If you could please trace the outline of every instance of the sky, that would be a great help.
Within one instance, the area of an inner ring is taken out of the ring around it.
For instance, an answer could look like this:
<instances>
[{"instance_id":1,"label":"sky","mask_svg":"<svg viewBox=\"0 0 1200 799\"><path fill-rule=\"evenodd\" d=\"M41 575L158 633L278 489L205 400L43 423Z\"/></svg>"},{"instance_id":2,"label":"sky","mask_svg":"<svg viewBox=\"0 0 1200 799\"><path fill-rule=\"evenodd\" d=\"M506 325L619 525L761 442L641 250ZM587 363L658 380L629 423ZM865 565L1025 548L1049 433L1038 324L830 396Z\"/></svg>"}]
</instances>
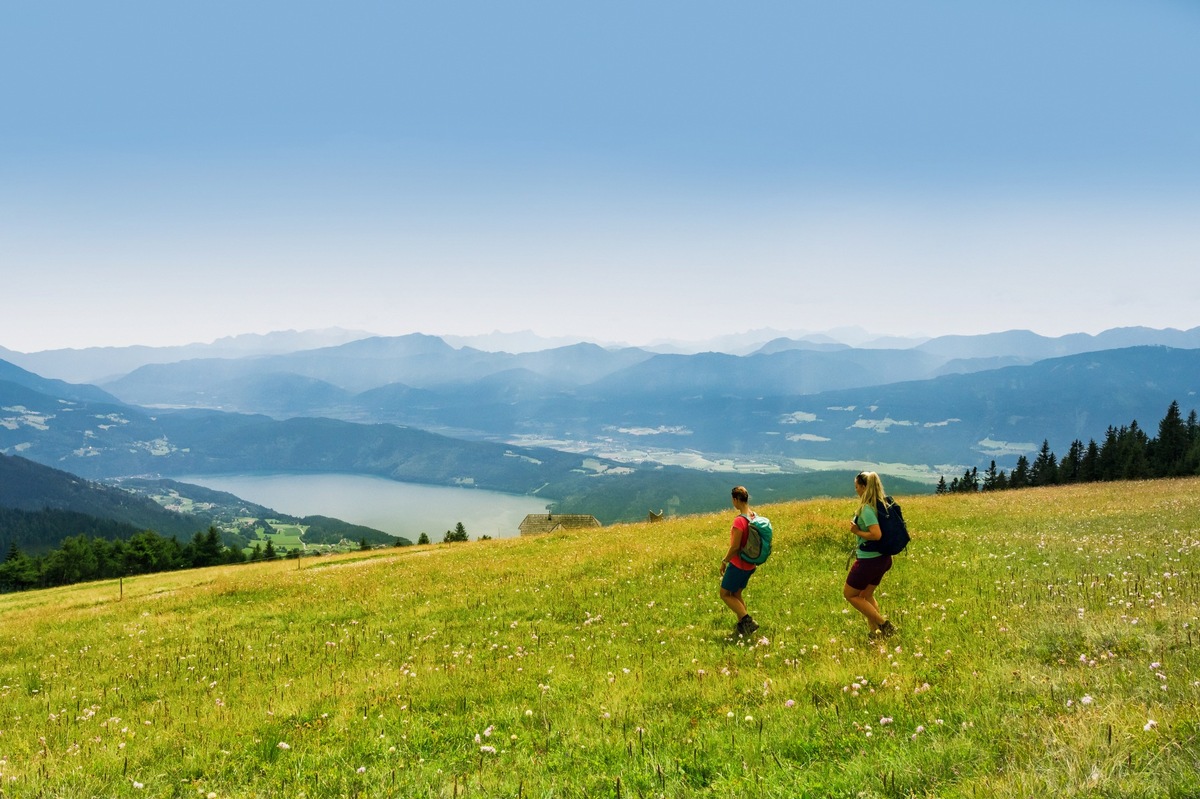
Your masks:
<instances>
[{"instance_id":1,"label":"sky","mask_svg":"<svg viewBox=\"0 0 1200 799\"><path fill-rule=\"evenodd\" d=\"M1025 329L1051 336L1129 326L1188 329L1200 325L1200 6L1187 1L791 2L355 2L0 2L0 347L23 352L71 347L186 344L239 334L338 327L381 334L477 335L499 330L637 344L707 338L765 328L815 332L853 326L881 335L927 336Z\"/></svg>"}]
</instances>

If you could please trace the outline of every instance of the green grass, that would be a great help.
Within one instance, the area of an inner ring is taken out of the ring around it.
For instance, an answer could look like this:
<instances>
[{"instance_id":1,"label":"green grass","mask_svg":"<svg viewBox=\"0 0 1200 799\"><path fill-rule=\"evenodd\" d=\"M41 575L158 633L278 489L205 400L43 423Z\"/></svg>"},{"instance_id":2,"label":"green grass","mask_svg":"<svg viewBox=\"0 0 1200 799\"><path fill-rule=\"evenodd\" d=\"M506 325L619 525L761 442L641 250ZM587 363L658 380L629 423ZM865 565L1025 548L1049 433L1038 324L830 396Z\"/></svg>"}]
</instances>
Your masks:
<instances>
[{"instance_id":1,"label":"green grass","mask_svg":"<svg viewBox=\"0 0 1200 799\"><path fill-rule=\"evenodd\" d=\"M733 512L545 537L393 549L323 559L319 564L288 561L147 576L117 581L0 597L0 797L174 796L834 797L1180 797L1200 795L1200 657L1197 652L1200 480L1030 490L990 495L905 498L904 507L915 540L879 589L880 605L901 631L884 646L868 641L865 624L842 599L852 499L765 506L776 528L776 552L750 583L745 598L762 627L751 642L732 638L733 617L717 597L718 570Z\"/></svg>"}]
</instances>

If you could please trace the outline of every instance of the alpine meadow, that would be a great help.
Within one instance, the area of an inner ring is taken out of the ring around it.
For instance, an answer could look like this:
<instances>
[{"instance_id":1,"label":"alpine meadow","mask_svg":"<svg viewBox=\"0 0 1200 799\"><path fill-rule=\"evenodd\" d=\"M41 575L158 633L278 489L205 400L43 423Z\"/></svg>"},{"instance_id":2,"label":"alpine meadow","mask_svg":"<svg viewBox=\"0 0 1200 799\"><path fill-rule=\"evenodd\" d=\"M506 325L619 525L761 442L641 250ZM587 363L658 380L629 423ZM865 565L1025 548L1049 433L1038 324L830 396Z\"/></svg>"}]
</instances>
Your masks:
<instances>
[{"instance_id":1,"label":"alpine meadow","mask_svg":"<svg viewBox=\"0 0 1200 799\"><path fill-rule=\"evenodd\" d=\"M1200 795L1200 584L1195 569L1200 537L1200 478L1036 488L1010 492L901 496L913 540L880 587L879 604L899 633L877 643L840 595L852 538L844 529L855 509L849 473L844 497L760 506L775 525L774 553L750 583L745 599L762 628L750 639L733 635L734 618L717 598L719 561L726 545L732 512L522 538L378 550L316 559L215 567L0 596L0 797L989 797L1180 797Z\"/></svg>"}]
</instances>

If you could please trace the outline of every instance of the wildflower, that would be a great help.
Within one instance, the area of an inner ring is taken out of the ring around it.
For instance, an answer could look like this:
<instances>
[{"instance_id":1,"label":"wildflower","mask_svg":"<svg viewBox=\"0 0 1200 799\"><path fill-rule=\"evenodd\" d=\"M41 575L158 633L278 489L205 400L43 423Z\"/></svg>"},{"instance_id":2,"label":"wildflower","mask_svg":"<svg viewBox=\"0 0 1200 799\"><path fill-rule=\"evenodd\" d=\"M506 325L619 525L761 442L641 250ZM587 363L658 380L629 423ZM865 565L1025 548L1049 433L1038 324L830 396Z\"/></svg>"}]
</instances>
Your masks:
<instances>
[{"instance_id":1,"label":"wildflower","mask_svg":"<svg viewBox=\"0 0 1200 799\"><path fill-rule=\"evenodd\" d=\"M1094 701L1093 697L1089 695L1085 695L1080 699L1080 703L1084 705L1091 705Z\"/></svg>"},{"instance_id":2,"label":"wildflower","mask_svg":"<svg viewBox=\"0 0 1200 799\"><path fill-rule=\"evenodd\" d=\"M784 707L791 708L795 706L795 701L791 699L789 699L784 703Z\"/></svg>"},{"instance_id":3,"label":"wildflower","mask_svg":"<svg viewBox=\"0 0 1200 799\"><path fill-rule=\"evenodd\" d=\"M1156 721L1150 718L1144 726L1144 731L1150 731L1154 729L1158 726Z\"/></svg>"},{"instance_id":4,"label":"wildflower","mask_svg":"<svg viewBox=\"0 0 1200 799\"><path fill-rule=\"evenodd\" d=\"M496 754L497 750L491 746L486 745L480 747L480 752L488 754Z\"/></svg>"},{"instance_id":5,"label":"wildflower","mask_svg":"<svg viewBox=\"0 0 1200 799\"><path fill-rule=\"evenodd\" d=\"M879 723L882 726L890 724L894 721L892 717L881 717Z\"/></svg>"},{"instance_id":6,"label":"wildflower","mask_svg":"<svg viewBox=\"0 0 1200 799\"><path fill-rule=\"evenodd\" d=\"M366 768L364 766L360 766L357 770L357 773L362 774L366 772Z\"/></svg>"},{"instance_id":7,"label":"wildflower","mask_svg":"<svg viewBox=\"0 0 1200 799\"><path fill-rule=\"evenodd\" d=\"M277 748L284 750L290 750L290 745L282 741L277 744Z\"/></svg>"},{"instance_id":8,"label":"wildflower","mask_svg":"<svg viewBox=\"0 0 1200 799\"><path fill-rule=\"evenodd\" d=\"M140 783L140 782L135 781L131 784L135 789L139 789L139 790L144 788L144 784Z\"/></svg>"},{"instance_id":9,"label":"wildflower","mask_svg":"<svg viewBox=\"0 0 1200 799\"><path fill-rule=\"evenodd\" d=\"M489 725L483 732L484 737L490 737L494 730L494 725Z\"/></svg>"},{"instance_id":10,"label":"wildflower","mask_svg":"<svg viewBox=\"0 0 1200 799\"><path fill-rule=\"evenodd\" d=\"M744 720L747 723L752 723L754 720L753 716L749 715L747 715Z\"/></svg>"}]
</instances>

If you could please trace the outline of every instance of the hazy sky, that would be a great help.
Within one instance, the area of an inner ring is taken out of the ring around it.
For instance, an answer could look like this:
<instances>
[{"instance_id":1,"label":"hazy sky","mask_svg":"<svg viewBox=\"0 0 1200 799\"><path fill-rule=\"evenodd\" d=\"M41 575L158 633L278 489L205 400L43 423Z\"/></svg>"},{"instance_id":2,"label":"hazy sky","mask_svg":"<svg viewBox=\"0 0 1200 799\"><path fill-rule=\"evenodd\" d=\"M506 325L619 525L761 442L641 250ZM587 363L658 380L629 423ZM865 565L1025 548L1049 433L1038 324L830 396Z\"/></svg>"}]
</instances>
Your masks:
<instances>
[{"instance_id":1,"label":"hazy sky","mask_svg":"<svg viewBox=\"0 0 1200 799\"><path fill-rule=\"evenodd\" d=\"M817 331L854 324L880 334L981 333L1024 327L1049 336L1134 325L1187 328L1200 325L1200 7L1193 0L940 2L377 2L0 2L0 346L22 351L99 345L180 344L240 333L338 326L381 333L472 334L521 330L638 343L664 338L697 339L761 327Z\"/></svg>"}]
</instances>

